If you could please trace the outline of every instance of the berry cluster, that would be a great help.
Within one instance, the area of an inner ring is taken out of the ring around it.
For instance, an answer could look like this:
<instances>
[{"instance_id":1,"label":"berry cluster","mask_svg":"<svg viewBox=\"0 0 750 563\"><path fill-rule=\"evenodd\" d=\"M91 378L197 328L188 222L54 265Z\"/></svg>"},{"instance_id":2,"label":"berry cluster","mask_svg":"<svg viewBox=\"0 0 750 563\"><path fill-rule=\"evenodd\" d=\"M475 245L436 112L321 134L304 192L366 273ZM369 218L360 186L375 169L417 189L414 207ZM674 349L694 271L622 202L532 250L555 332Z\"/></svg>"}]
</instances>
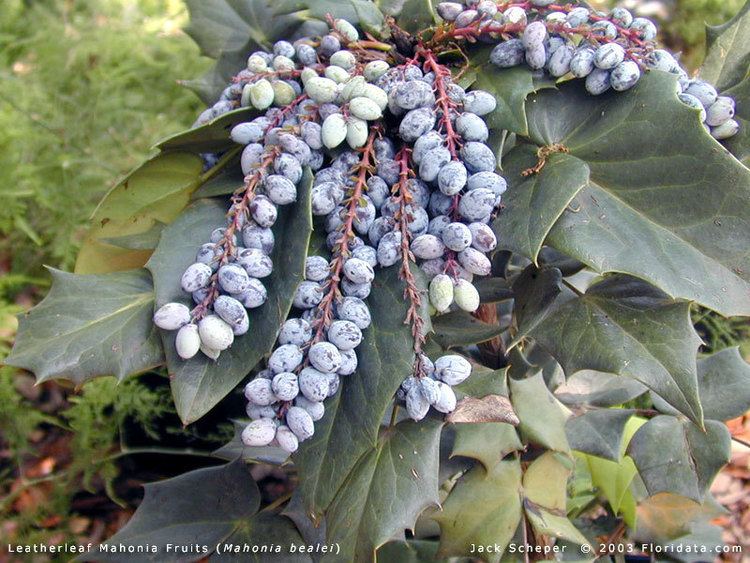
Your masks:
<instances>
[{"instance_id":1,"label":"berry cluster","mask_svg":"<svg viewBox=\"0 0 750 563\"><path fill-rule=\"evenodd\" d=\"M678 97L683 103L700 111L702 121L711 135L721 141L738 133L739 125L733 118L735 105L731 98L719 95L714 87L702 80L692 79L669 52L655 47L657 28L650 19L633 16L626 8L616 7L607 15L585 7L568 4L560 5L553 0L536 0L498 4L491 0L466 0L466 4L444 2L437 5L438 13L448 24L436 34L440 40L448 38L497 43L490 55L490 61L501 69L525 64L537 71L546 72L555 78L571 75L585 80L585 87L590 94L599 95L609 90L624 91L633 87L640 79L642 72L653 69L678 75Z\"/></svg>"},{"instance_id":2,"label":"berry cluster","mask_svg":"<svg viewBox=\"0 0 750 563\"><path fill-rule=\"evenodd\" d=\"M421 310L425 298L432 314L458 309L474 313L480 305L473 278L491 274L490 254L498 244L490 224L500 205L507 181L498 173L495 153L487 143L490 133L485 119L497 106L489 92L461 88L437 57L438 47L462 41L501 42L493 48L490 61L503 68L525 63L556 76L586 77L587 88L593 94L632 87L646 67L679 73L683 102L704 107L707 125L718 139L735 129L732 102L702 82L689 80L671 55L652 47L656 31L652 23L616 8L608 18L584 8L539 1L500 4L470 0L467 5L450 2L437 5L444 24L435 29L430 41L417 41L407 56L369 38L361 39L356 28L342 19L332 20L328 35L275 43L272 53L256 51L222 94L221 99L198 118L196 127L240 106L254 108L260 115L231 129L231 139L243 147L239 163L246 180L232 197L226 225L214 231L181 278L182 289L193 297L194 307L169 302L154 313L154 323L164 330L177 330L176 351L185 360L201 352L214 360L251 326L248 310L261 306L268 298L262 279L271 274L277 206L294 204L305 167L313 172L311 203L318 226L326 231L326 252L306 258L304 277L293 297L293 314L280 326L277 344L263 370L244 387L250 421L241 437L248 446L276 445L290 452L314 433L314 423L324 415L324 400L338 392L342 378L355 374L358 364L357 349L372 321L367 299L379 268L397 267L405 285L406 319L413 336L414 366L397 392L411 418L421 420L431 407L444 414L456 407L454 387L471 375L471 364L459 355L445 355L432 362L422 351L426 336ZM430 281L426 296L419 288L419 276ZM210 167L221 155L204 155Z\"/></svg>"}]
</instances>

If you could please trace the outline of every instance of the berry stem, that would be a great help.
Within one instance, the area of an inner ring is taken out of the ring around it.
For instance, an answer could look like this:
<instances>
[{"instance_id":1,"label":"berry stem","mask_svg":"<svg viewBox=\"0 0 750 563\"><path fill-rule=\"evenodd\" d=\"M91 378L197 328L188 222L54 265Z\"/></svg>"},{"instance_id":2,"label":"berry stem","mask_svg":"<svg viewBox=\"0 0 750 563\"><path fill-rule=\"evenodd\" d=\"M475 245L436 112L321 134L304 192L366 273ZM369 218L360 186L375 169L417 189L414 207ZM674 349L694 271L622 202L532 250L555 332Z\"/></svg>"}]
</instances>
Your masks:
<instances>
[{"instance_id":1,"label":"berry stem","mask_svg":"<svg viewBox=\"0 0 750 563\"><path fill-rule=\"evenodd\" d=\"M455 109L456 104L450 97L447 92L446 78L451 76L450 70L443 65L439 64L433 52L427 49L420 49L419 52L424 59L425 68L435 74L434 86L436 94L436 105L440 113L439 126L444 131L446 139L446 144L453 160L458 160L457 148L460 144L459 135L455 132L451 119L451 112Z\"/></svg>"},{"instance_id":2,"label":"berry stem","mask_svg":"<svg viewBox=\"0 0 750 563\"><path fill-rule=\"evenodd\" d=\"M325 288L326 292L318 306L318 313L313 323L314 335L311 345L321 341L327 328L333 320L333 306L341 297L340 285L343 267L346 259L350 254L349 244L355 237L353 224L356 217L357 208L364 192L366 191L368 175L374 171L375 155L374 142L382 132L380 126L372 126L365 146L360 149L361 157L353 171L357 176L349 198L345 203L346 209L346 219L339 228L341 235L340 239L333 248L333 257L330 268L331 273Z\"/></svg>"},{"instance_id":3,"label":"berry stem","mask_svg":"<svg viewBox=\"0 0 750 563\"><path fill-rule=\"evenodd\" d=\"M273 163L280 151L278 147L272 147L266 152L261 161L251 173L245 176L243 186L235 191L231 199L232 203L227 214L227 226L221 240L217 243L222 249L221 254L214 259L218 262L217 271L212 276L209 282L207 295L191 312L192 321L198 321L205 316L219 295L218 269L227 263L230 257L235 251L234 239L237 232L241 230L241 222L243 217L247 217L249 213L249 207L255 196L256 190L268 169Z\"/></svg>"},{"instance_id":4,"label":"berry stem","mask_svg":"<svg viewBox=\"0 0 750 563\"><path fill-rule=\"evenodd\" d=\"M425 340L424 321L420 313L422 302L422 297L411 268L411 263L416 263L415 258L410 249L411 233L408 227L410 219L407 207L413 203L413 196L409 188L409 178L413 174L411 164L411 148L403 147L395 157L400 166L399 180L392 190L399 206L394 216L401 236L401 254L400 277L405 283L404 298L408 300L409 304L404 324L411 325L413 340L413 348L416 355L415 366L415 373L419 378L424 372L421 363L421 353Z\"/></svg>"}]
</instances>

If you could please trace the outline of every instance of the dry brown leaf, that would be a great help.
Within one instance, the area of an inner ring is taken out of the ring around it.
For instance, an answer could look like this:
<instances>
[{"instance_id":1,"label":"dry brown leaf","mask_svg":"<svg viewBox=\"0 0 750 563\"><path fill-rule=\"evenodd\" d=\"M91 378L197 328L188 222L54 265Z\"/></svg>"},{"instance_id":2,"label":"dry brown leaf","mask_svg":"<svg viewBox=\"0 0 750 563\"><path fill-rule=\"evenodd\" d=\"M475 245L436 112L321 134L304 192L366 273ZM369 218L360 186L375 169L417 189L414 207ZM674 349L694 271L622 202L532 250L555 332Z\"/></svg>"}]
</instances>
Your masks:
<instances>
[{"instance_id":1,"label":"dry brown leaf","mask_svg":"<svg viewBox=\"0 0 750 563\"><path fill-rule=\"evenodd\" d=\"M455 410L447 416L447 421L451 423L470 423L501 422L515 425L519 424L519 420L508 398L500 395L488 395L482 398L466 397L459 401Z\"/></svg>"}]
</instances>

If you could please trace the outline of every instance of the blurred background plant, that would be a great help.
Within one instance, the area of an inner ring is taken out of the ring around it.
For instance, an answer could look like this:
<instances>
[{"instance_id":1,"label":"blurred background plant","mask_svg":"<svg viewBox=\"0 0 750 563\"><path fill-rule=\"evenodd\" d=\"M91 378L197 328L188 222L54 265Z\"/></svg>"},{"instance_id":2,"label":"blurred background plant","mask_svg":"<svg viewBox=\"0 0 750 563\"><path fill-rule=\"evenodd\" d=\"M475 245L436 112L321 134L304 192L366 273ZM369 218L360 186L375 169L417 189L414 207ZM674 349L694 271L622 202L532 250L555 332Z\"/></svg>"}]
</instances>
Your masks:
<instances>
[{"instance_id":1,"label":"blurred background plant","mask_svg":"<svg viewBox=\"0 0 750 563\"><path fill-rule=\"evenodd\" d=\"M43 264L71 271L89 217L99 199L120 175L141 161L158 139L189 127L202 105L192 93L179 86L178 80L200 75L210 64L181 30L188 18L183 0L1 0L0 5L0 363L11 346L16 328L15 315L42 300L49 284ZM53 543L98 541L114 533L131 513L117 504L126 501L131 507L140 493L139 484L184 471L188 466L202 463L200 454L228 440L233 431L222 408L194 427L183 429L173 411L164 373L150 373L118 384L112 379L97 380L78 390L50 382L35 386L32 376L0 366L0 543ZM681 51L687 66L693 70L703 57L704 23L719 24L737 11L743 0L682 0L678 1L626 0L630 8L661 20L663 39L673 50ZM694 317L708 352L741 343L745 357L750 356L750 331L746 324L697 310ZM615 3L607 1L591 2L602 10ZM240 401L226 411L241 412Z\"/></svg>"}]
</instances>

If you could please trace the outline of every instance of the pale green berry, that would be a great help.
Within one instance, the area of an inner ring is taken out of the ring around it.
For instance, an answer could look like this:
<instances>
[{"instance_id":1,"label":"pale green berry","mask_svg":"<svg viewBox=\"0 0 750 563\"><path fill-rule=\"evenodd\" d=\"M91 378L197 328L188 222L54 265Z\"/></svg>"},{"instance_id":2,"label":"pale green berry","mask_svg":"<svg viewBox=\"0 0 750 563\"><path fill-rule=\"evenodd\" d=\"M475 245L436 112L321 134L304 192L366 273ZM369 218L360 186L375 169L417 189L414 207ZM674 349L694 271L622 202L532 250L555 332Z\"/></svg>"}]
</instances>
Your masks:
<instances>
[{"instance_id":1,"label":"pale green berry","mask_svg":"<svg viewBox=\"0 0 750 563\"><path fill-rule=\"evenodd\" d=\"M279 55L274 58L272 63L274 70L279 71L285 71L294 70L296 67L294 61L283 55Z\"/></svg>"},{"instance_id":2,"label":"pale green berry","mask_svg":"<svg viewBox=\"0 0 750 563\"><path fill-rule=\"evenodd\" d=\"M390 66L386 61L380 60L376 60L369 63L364 67L363 74L366 80L370 82L374 82L389 70Z\"/></svg>"},{"instance_id":3,"label":"pale green berry","mask_svg":"<svg viewBox=\"0 0 750 563\"><path fill-rule=\"evenodd\" d=\"M233 344L234 334L230 325L216 315L208 315L200 320L198 324L199 333L202 344L214 350L223 351Z\"/></svg>"},{"instance_id":4,"label":"pale green berry","mask_svg":"<svg viewBox=\"0 0 750 563\"><path fill-rule=\"evenodd\" d=\"M337 83L342 84L349 80L350 76L349 72L342 68L337 66L328 66L325 70L325 76L330 79Z\"/></svg>"},{"instance_id":5,"label":"pale green berry","mask_svg":"<svg viewBox=\"0 0 750 563\"><path fill-rule=\"evenodd\" d=\"M364 78L361 76L355 76L346 82L341 92L342 97L346 102L357 97L365 95L365 87L366 83Z\"/></svg>"},{"instance_id":6,"label":"pale green berry","mask_svg":"<svg viewBox=\"0 0 750 563\"><path fill-rule=\"evenodd\" d=\"M449 276L445 274L438 274L431 280L429 288L430 304L439 312L445 312L453 302L454 298L454 286Z\"/></svg>"},{"instance_id":7,"label":"pale green berry","mask_svg":"<svg viewBox=\"0 0 750 563\"><path fill-rule=\"evenodd\" d=\"M357 30L352 24L345 20L340 18L335 20L334 25L334 29L340 33L345 39L351 42L359 40L359 35Z\"/></svg>"},{"instance_id":8,"label":"pale green berry","mask_svg":"<svg viewBox=\"0 0 750 563\"><path fill-rule=\"evenodd\" d=\"M333 54L330 58L330 64L340 67L346 70L350 70L355 66L356 62L356 58L353 53L347 50L340 50Z\"/></svg>"},{"instance_id":9,"label":"pale green berry","mask_svg":"<svg viewBox=\"0 0 750 563\"><path fill-rule=\"evenodd\" d=\"M388 96L386 92L382 89L372 84L366 84L363 95L371 100L377 104L381 111L384 111L388 104Z\"/></svg>"},{"instance_id":10,"label":"pale green berry","mask_svg":"<svg viewBox=\"0 0 750 563\"><path fill-rule=\"evenodd\" d=\"M268 108L273 103L274 97L274 91L270 82L266 79L262 79L250 85L249 86L249 98L250 104L258 110L262 110Z\"/></svg>"},{"instance_id":11,"label":"pale green berry","mask_svg":"<svg viewBox=\"0 0 750 563\"><path fill-rule=\"evenodd\" d=\"M348 145L352 148L358 148L362 147L366 144L368 136L368 125L366 121L352 116L347 123L346 140Z\"/></svg>"},{"instance_id":12,"label":"pale green berry","mask_svg":"<svg viewBox=\"0 0 750 563\"><path fill-rule=\"evenodd\" d=\"M219 357L221 351L210 348L201 342L200 350L202 353L212 360L216 361Z\"/></svg>"},{"instance_id":13,"label":"pale green berry","mask_svg":"<svg viewBox=\"0 0 750 563\"><path fill-rule=\"evenodd\" d=\"M255 73L259 73L267 71L268 67L266 61L261 57L257 55L253 55L248 58L247 65L248 70Z\"/></svg>"},{"instance_id":14,"label":"pale green berry","mask_svg":"<svg viewBox=\"0 0 750 563\"><path fill-rule=\"evenodd\" d=\"M477 289L468 281L460 278L456 283L454 289L454 300L457 306L464 311L473 312L479 307L480 301L479 295Z\"/></svg>"},{"instance_id":15,"label":"pale green berry","mask_svg":"<svg viewBox=\"0 0 750 563\"><path fill-rule=\"evenodd\" d=\"M348 132L347 124L344 118L341 114L336 113L327 117L323 123L321 132L323 144L329 149L337 147L346 139Z\"/></svg>"},{"instance_id":16,"label":"pale green berry","mask_svg":"<svg viewBox=\"0 0 750 563\"><path fill-rule=\"evenodd\" d=\"M251 421L248 425L242 432L241 437L243 444L249 447L267 446L274 438L276 434L276 425L272 418L261 418L256 420Z\"/></svg>"},{"instance_id":17,"label":"pale green berry","mask_svg":"<svg viewBox=\"0 0 750 563\"><path fill-rule=\"evenodd\" d=\"M337 87L336 82L328 78L315 76L310 78L305 85L305 91L310 98L318 104L329 103L335 100L337 92Z\"/></svg>"},{"instance_id":18,"label":"pale green berry","mask_svg":"<svg viewBox=\"0 0 750 563\"><path fill-rule=\"evenodd\" d=\"M273 81L272 86L274 93L274 97L273 104L279 107L283 107L292 103L296 97L295 91L288 83L281 81Z\"/></svg>"},{"instance_id":19,"label":"pale green berry","mask_svg":"<svg viewBox=\"0 0 750 563\"><path fill-rule=\"evenodd\" d=\"M191 323L184 326L178 331L175 342L175 346L177 353L181 358L186 360L195 356L200 349L201 341L197 325Z\"/></svg>"},{"instance_id":20,"label":"pale green berry","mask_svg":"<svg viewBox=\"0 0 750 563\"><path fill-rule=\"evenodd\" d=\"M300 75L301 82L306 85L309 79L314 78L319 76L317 72L313 69L309 68L304 68Z\"/></svg>"},{"instance_id":21,"label":"pale green berry","mask_svg":"<svg viewBox=\"0 0 750 563\"><path fill-rule=\"evenodd\" d=\"M365 97L356 97L349 102L349 109L352 115L361 119L370 121L378 119L382 116L382 112L378 104L369 98Z\"/></svg>"}]
</instances>

